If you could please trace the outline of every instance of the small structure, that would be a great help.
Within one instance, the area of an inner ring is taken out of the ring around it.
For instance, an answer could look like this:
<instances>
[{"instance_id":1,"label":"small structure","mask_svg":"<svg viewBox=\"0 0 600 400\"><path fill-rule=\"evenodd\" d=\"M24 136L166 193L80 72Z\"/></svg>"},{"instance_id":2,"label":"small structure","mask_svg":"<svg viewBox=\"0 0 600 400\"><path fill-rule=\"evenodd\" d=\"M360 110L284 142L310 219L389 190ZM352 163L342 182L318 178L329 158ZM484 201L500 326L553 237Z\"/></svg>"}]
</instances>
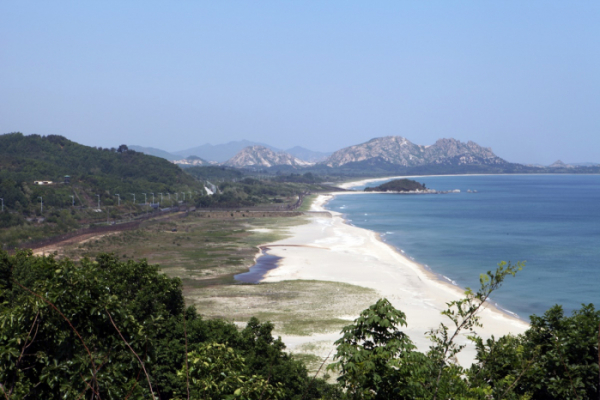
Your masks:
<instances>
[{"instance_id":1,"label":"small structure","mask_svg":"<svg viewBox=\"0 0 600 400\"><path fill-rule=\"evenodd\" d=\"M65 175L64 178L64 184L70 184L71 177L69 175Z\"/></svg>"},{"instance_id":2,"label":"small structure","mask_svg":"<svg viewBox=\"0 0 600 400\"><path fill-rule=\"evenodd\" d=\"M37 185L51 185L54 183L51 181L34 181L34 184Z\"/></svg>"}]
</instances>

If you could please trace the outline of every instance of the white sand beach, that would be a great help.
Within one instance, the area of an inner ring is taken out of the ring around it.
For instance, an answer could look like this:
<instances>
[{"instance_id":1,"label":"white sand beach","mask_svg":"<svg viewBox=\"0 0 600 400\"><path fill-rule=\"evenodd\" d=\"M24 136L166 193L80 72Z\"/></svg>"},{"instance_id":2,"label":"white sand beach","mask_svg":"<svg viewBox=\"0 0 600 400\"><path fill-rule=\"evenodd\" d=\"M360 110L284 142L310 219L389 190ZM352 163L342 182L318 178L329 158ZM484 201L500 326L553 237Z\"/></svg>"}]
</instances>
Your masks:
<instances>
[{"instance_id":1,"label":"white sand beach","mask_svg":"<svg viewBox=\"0 0 600 400\"><path fill-rule=\"evenodd\" d=\"M279 267L269 272L263 282L303 279L342 282L374 289L406 314L408 326L403 328L421 351L426 351L431 343L425 332L438 327L441 321L451 327L453 322L439 313L447 308L446 303L463 297L463 291L459 288L441 280L435 275L383 242L375 232L345 224L341 214L334 212L312 214L308 224L292 227L289 238L269 244L271 254L281 257ZM519 334L528 329L528 324L489 305L479 313L484 327L477 330L483 338L493 335L497 337L510 333ZM291 350L304 343L315 341L333 342L340 336L338 331L309 337L281 337ZM325 211L324 204L335 195L341 195L345 193L335 193L330 195L319 195L312 206L312 211ZM475 354L472 346L464 349L457 360L465 366L471 363ZM467 343L466 337L462 336L459 342Z\"/></svg>"}]
</instances>

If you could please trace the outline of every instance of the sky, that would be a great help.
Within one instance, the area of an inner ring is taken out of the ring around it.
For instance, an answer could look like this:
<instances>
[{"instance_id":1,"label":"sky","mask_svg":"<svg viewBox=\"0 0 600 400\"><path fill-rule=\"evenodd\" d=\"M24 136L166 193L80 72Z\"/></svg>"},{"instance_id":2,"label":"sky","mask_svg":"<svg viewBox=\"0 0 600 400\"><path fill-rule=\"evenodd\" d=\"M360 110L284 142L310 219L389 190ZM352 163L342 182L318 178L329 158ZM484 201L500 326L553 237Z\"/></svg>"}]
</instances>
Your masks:
<instances>
[{"instance_id":1,"label":"sky","mask_svg":"<svg viewBox=\"0 0 600 400\"><path fill-rule=\"evenodd\" d=\"M594 1L332 1L94 1L5 1L0 1L0 133L57 134L86 145L106 147L133 144L175 151L210 143L218 144L245 139L265 143L284 149L299 145L316 151L332 151L382 136L400 135L417 144L431 145L439 138L453 138L490 147L499 156L511 162L549 164L555 162L600 162L600 2Z\"/></svg>"}]
</instances>

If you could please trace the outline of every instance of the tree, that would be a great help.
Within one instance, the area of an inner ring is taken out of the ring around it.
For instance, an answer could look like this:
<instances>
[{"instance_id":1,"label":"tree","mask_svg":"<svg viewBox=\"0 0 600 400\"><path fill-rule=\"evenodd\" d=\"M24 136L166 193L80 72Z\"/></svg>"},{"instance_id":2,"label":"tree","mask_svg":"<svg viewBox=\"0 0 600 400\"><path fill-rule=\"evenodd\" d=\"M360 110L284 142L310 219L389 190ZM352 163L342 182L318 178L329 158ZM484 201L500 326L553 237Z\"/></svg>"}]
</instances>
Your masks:
<instances>
[{"instance_id":1,"label":"tree","mask_svg":"<svg viewBox=\"0 0 600 400\"><path fill-rule=\"evenodd\" d=\"M476 382L488 382L493 390L493 398L507 398L512 391L515 396L527 396L533 399L597 399L599 391L598 372L598 326L600 322L600 311L595 310L593 305L589 304L576 311L569 317L565 316L561 307L557 305L551 308L542 316L531 316L531 328L517 337L509 336L478 343L478 364L473 366L470 372Z\"/></svg>"},{"instance_id":2,"label":"tree","mask_svg":"<svg viewBox=\"0 0 600 400\"><path fill-rule=\"evenodd\" d=\"M332 386L318 380L312 389L305 367L284 352L285 346L271 335L273 325L253 319L241 333L232 323L221 320L204 321L192 307L185 310L180 280L167 277L144 260L123 262L113 255L102 254L94 260L85 259L80 262L33 256L29 249L11 256L0 250L0 394L13 400L29 398L51 399L66 398L107 399L146 398L173 399L187 392L189 371L193 390L202 393L202 382L216 382L221 394L244 398L299 399L307 392L305 399L320 398ZM186 355L191 362L186 369Z\"/></svg>"},{"instance_id":3,"label":"tree","mask_svg":"<svg viewBox=\"0 0 600 400\"><path fill-rule=\"evenodd\" d=\"M360 317L342 331L344 336L336 342L337 352L334 359L339 360L330 367L340 370L339 381L352 399L411 399L415 398L438 399L458 398L485 399L491 392L489 384L481 380L470 380L463 368L454 361L456 355L465 347L456 343L456 339L461 332L467 331L476 343L481 342L475 331L475 327L481 327L477 313L493 291L500 287L507 275L514 276L522 267L521 263L514 265L502 262L495 272L488 271L480 277L480 288L476 293L467 288L464 298L448 303L448 309L441 313L451 320L454 326L452 330L442 323L438 329L429 332L432 342L429 352L425 354L415 351L415 347L410 340L398 327L406 325L405 314L394 308L386 299L380 299L377 303L361 313ZM488 354L483 351L481 356Z\"/></svg>"},{"instance_id":4,"label":"tree","mask_svg":"<svg viewBox=\"0 0 600 400\"><path fill-rule=\"evenodd\" d=\"M459 376L463 373L462 368L455 362L455 356L466 346L457 344L455 340L461 332L467 331L470 340L477 343L481 340L474 329L482 326L479 319L478 313L491 294L501 286L507 276L513 276L524 267L524 263L511 264L503 261L499 264L495 272L489 271L485 274L480 274L480 289L474 293L470 288L466 289L464 298L448 303L448 308L441 313L449 318L454 326L452 330L443 323L436 329L429 332L433 343L428 354L439 366L432 390L434 400L438 398L447 398L453 390L453 385L446 384L442 378L450 372L450 376ZM475 387L475 391L483 392Z\"/></svg>"},{"instance_id":5,"label":"tree","mask_svg":"<svg viewBox=\"0 0 600 400\"><path fill-rule=\"evenodd\" d=\"M145 363L151 360L154 348L150 337L162 318L182 307L182 297L164 287L176 288L179 282L156 274L156 268L143 263L118 263L113 257L103 257L94 262L85 259L77 267L72 261L58 261L51 257L33 257L30 251L22 251L13 256L0 252L0 325L2 332L0 339L0 381L11 399L32 398L76 398L81 395L90 398L121 399L130 394L138 396L151 393L151 385L136 384ZM142 304L148 300L144 293L155 293L150 305ZM125 290L127 280L133 287ZM121 281L120 289L116 281Z\"/></svg>"},{"instance_id":6,"label":"tree","mask_svg":"<svg viewBox=\"0 0 600 400\"><path fill-rule=\"evenodd\" d=\"M335 342L337 350L333 360L338 360L327 368L341 371L338 380L347 391L348 396L353 399L381 399L394 397L399 398L399 388L405 380L400 376L403 371L397 368L408 360L415 347L406 334L398 330L398 326L406 326L406 317L404 313L394 308L387 299L379 299L377 303L362 312L353 324L344 327L342 331L343 337Z\"/></svg>"},{"instance_id":7,"label":"tree","mask_svg":"<svg viewBox=\"0 0 600 400\"><path fill-rule=\"evenodd\" d=\"M190 393L192 398L223 399L269 399L274 400L283 398L284 392L281 384L271 385L268 380L259 375L248 376L244 374L246 367L244 358L232 348L219 343L206 343L188 354L189 367L183 367L177 374L182 379L187 379L188 373L191 387Z\"/></svg>"}]
</instances>

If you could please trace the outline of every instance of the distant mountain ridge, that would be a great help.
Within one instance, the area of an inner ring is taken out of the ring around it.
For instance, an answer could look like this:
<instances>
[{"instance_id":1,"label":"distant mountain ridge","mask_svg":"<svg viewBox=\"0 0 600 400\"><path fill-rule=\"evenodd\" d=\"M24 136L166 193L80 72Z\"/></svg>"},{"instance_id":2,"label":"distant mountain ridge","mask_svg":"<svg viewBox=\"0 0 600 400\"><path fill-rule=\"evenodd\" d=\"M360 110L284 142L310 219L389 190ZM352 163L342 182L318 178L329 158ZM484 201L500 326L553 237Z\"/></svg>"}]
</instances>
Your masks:
<instances>
[{"instance_id":1,"label":"distant mountain ridge","mask_svg":"<svg viewBox=\"0 0 600 400\"><path fill-rule=\"evenodd\" d=\"M516 164L508 162L494 154L491 149L470 141L465 143L455 139L439 139L432 145L418 145L401 136L387 136L372 139L366 142L341 149L333 153L315 151L299 146L292 147L284 152L278 148L261 143L247 140L234 141L218 145L206 144L173 153L154 148L131 145L130 149L170 160L184 167L195 165L214 165L218 163L230 166L234 164L239 168L256 167L287 169L291 172L299 168L312 168L313 172L328 173L329 168L351 174L395 172L434 173L466 173L470 171L480 173L489 173L538 171L547 167L550 171L578 170L584 168L598 168L598 163L564 163L560 160L549 166ZM255 151L253 156L251 151L246 149L255 146L265 148L280 156ZM189 157L197 157L203 160L190 160ZM288 157L282 156L286 152Z\"/></svg>"},{"instance_id":2,"label":"distant mountain ridge","mask_svg":"<svg viewBox=\"0 0 600 400\"><path fill-rule=\"evenodd\" d=\"M276 152L263 146L250 146L243 149L222 165L239 168L244 168L253 167L251 168L263 167L267 168L281 165L299 167L309 166L314 164L299 159L285 152Z\"/></svg>"},{"instance_id":3,"label":"distant mountain ridge","mask_svg":"<svg viewBox=\"0 0 600 400\"><path fill-rule=\"evenodd\" d=\"M172 161L175 164L180 166L181 167L202 166L206 166L211 165L211 163L199 157L195 156L189 156L184 159L179 159Z\"/></svg>"},{"instance_id":4,"label":"distant mountain ridge","mask_svg":"<svg viewBox=\"0 0 600 400\"><path fill-rule=\"evenodd\" d=\"M157 148L140 146L138 145L129 145L128 148L137 152L138 152L166 159L170 161L174 161L183 158L163 150Z\"/></svg>"},{"instance_id":5,"label":"distant mountain ridge","mask_svg":"<svg viewBox=\"0 0 600 400\"><path fill-rule=\"evenodd\" d=\"M568 168L568 169L584 167L596 167L600 165L600 164L596 163L589 162L571 163L565 163L560 160L558 160L553 163L547 166L547 168Z\"/></svg>"},{"instance_id":6,"label":"distant mountain ridge","mask_svg":"<svg viewBox=\"0 0 600 400\"><path fill-rule=\"evenodd\" d=\"M508 164L508 162L495 155L490 148L485 148L471 141L464 143L454 139L440 139L433 145L428 146L415 144L400 136L389 136L371 139L367 142L342 149L335 152L322 163L330 167L339 167L349 163L353 163L376 159L388 163L406 167L413 167L425 165L497 165Z\"/></svg>"},{"instance_id":7,"label":"distant mountain ridge","mask_svg":"<svg viewBox=\"0 0 600 400\"><path fill-rule=\"evenodd\" d=\"M332 154L332 152L322 152L310 150L300 146L295 146L295 147L285 150L285 152L301 160L314 163L319 162L324 160Z\"/></svg>"},{"instance_id":8,"label":"distant mountain ridge","mask_svg":"<svg viewBox=\"0 0 600 400\"><path fill-rule=\"evenodd\" d=\"M208 143L203 145L184 150L179 151L172 153L181 158L185 158L194 155L208 161L216 161L220 163L225 162L233 157L243 149L250 146L260 146L265 147L277 152L279 149L263 143L245 140L241 140L239 141L234 141L224 144L213 145Z\"/></svg>"},{"instance_id":9,"label":"distant mountain ridge","mask_svg":"<svg viewBox=\"0 0 600 400\"><path fill-rule=\"evenodd\" d=\"M260 146L265 147L275 152L282 152L283 150L263 143L246 140L234 141L224 144L213 145L208 143L203 145L175 152L168 152L157 148L134 145L129 145L130 149L146 154L164 158L170 161L181 161L177 164L187 164L186 160L191 156L196 156L209 163L213 164L216 162L223 163L234 157L238 153L247 147L254 146ZM324 152L314 151L300 146L296 146L284 151L287 153L303 161L307 161L313 163L322 161L332 154L331 152Z\"/></svg>"}]
</instances>

